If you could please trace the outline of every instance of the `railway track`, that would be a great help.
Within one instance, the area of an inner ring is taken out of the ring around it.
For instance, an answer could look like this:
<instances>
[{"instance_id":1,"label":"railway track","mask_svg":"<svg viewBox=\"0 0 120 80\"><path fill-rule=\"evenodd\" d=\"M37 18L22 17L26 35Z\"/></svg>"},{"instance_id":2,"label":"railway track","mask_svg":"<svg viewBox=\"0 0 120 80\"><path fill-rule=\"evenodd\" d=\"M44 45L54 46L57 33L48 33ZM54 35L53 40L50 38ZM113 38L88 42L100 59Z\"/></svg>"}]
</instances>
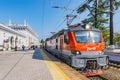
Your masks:
<instances>
[{"instance_id":1,"label":"railway track","mask_svg":"<svg viewBox=\"0 0 120 80\"><path fill-rule=\"evenodd\" d=\"M120 68L120 62L119 61L115 61L111 60L110 59L109 66L117 67L115 68Z\"/></svg>"},{"instance_id":2,"label":"railway track","mask_svg":"<svg viewBox=\"0 0 120 80\"><path fill-rule=\"evenodd\" d=\"M91 80L109 80L105 78L99 75L100 76L95 76L87 77Z\"/></svg>"},{"instance_id":3,"label":"railway track","mask_svg":"<svg viewBox=\"0 0 120 80\"><path fill-rule=\"evenodd\" d=\"M120 79L120 74L119 76L120 70L120 62L116 61L110 60L108 66L103 70L103 74L99 76L106 79L100 79L103 80L120 80L119 77ZM94 80L94 79L93 78L93 80Z\"/></svg>"},{"instance_id":4,"label":"railway track","mask_svg":"<svg viewBox=\"0 0 120 80\"><path fill-rule=\"evenodd\" d=\"M110 60L108 66L107 65L104 69L103 67L103 74L98 76L95 76L87 77L91 80L119 80L120 76L119 74L120 72L120 62L116 61Z\"/></svg>"},{"instance_id":5,"label":"railway track","mask_svg":"<svg viewBox=\"0 0 120 80\"><path fill-rule=\"evenodd\" d=\"M103 69L103 74L98 76L96 76L86 77L89 78L91 80L119 80L120 76L118 75L120 72L120 68L119 70L120 66L120 62L110 60L110 61L106 69L104 71ZM78 72L80 71L78 70L77 70ZM64 61L63 60L63 62L64 62Z\"/></svg>"}]
</instances>

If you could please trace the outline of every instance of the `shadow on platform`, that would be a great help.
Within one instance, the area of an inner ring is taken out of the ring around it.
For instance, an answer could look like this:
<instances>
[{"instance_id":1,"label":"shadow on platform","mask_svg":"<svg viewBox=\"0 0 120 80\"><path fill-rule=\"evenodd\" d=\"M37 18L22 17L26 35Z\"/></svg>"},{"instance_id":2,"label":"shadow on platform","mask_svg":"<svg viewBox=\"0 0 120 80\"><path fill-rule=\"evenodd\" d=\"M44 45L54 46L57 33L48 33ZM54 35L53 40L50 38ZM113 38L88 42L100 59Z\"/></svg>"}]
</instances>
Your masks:
<instances>
[{"instance_id":1,"label":"shadow on platform","mask_svg":"<svg viewBox=\"0 0 120 80\"><path fill-rule=\"evenodd\" d=\"M40 49L38 48L36 49L35 50L33 54L32 59L34 59L43 60L42 55L40 53Z\"/></svg>"},{"instance_id":2,"label":"shadow on platform","mask_svg":"<svg viewBox=\"0 0 120 80\"><path fill-rule=\"evenodd\" d=\"M43 49L44 52L50 59L47 58L43 59L42 54L41 56L40 48L36 48L34 53L33 54L32 59L44 60L50 61L52 61L50 60L59 62L61 61L49 53L47 52Z\"/></svg>"}]
</instances>

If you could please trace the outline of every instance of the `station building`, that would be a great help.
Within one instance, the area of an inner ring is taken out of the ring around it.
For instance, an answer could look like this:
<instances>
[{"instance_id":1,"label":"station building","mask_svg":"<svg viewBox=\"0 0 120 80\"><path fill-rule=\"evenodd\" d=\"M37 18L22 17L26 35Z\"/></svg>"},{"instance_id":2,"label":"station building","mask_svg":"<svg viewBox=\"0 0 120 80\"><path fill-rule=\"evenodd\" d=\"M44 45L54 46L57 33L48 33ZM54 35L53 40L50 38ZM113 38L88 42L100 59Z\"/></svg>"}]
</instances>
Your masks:
<instances>
[{"instance_id":1,"label":"station building","mask_svg":"<svg viewBox=\"0 0 120 80\"><path fill-rule=\"evenodd\" d=\"M25 20L23 24L14 24L10 22L12 21L9 21L9 24L6 24L0 23L0 50L8 50L15 49L16 46L18 48L16 49L21 49L23 44L25 47L25 48L29 48L33 45L39 45L38 35L37 34L26 22Z\"/></svg>"}]
</instances>

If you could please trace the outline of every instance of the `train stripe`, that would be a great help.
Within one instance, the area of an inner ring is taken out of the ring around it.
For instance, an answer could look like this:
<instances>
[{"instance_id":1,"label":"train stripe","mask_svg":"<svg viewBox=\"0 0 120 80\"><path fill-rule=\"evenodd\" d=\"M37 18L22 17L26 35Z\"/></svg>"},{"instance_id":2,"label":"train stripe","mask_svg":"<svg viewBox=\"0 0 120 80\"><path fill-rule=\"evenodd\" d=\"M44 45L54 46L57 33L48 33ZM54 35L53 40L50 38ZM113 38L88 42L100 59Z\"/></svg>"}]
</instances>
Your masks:
<instances>
[{"instance_id":1,"label":"train stripe","mask_svg":"<svg viewBox=\"0 0 120 80\"><path fill-rule=\"evenodd\" d=\"M52 61L44 52L41 48L40 51L42 55L42 57L43 57L48 68L49 69L52 76L54 80L70 80L70 79L58 66L53 62Z\"/></svg>"}]
</instances>

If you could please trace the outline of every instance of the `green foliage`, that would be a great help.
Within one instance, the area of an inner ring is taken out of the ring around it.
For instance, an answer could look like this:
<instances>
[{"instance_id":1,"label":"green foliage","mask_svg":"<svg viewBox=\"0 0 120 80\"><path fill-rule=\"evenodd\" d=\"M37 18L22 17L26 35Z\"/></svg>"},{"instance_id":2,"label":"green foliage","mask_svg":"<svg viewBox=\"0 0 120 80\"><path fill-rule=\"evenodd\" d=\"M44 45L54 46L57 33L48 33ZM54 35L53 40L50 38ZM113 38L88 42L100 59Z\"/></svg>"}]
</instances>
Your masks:
<instances>
[{"instance_id":1,"label":"green foliage","mask_svg":"<svg viewBox=\"0 0 120 80\"><path fill-rule=\"evenodd\" d=\"M109 36L110 38L110 32L109 28L105 27L102 27L100 28L102 32L103 33L104 41L106 42L110 42ZM103 29L101 29L101 28L102 28Z\"/></svg>"},{"instance_id":2,"label":"green foliage","mask_svg":"<svg viewBox=\"0 0 120 80\"><path fill-rule=\"evenodd\" d=\"M45 40L41 39L40 43L44 43L44 41Z\"/></svg>"},{"instance_id":3,"label":"green foliage","mask_svg":"<svg viewBox=\"0 0 120 80\"><path fill-rule=\"evenodd\" d=\"M89 17L83 20L82 21L83 24L91 23L93 27L94 25L95 27L95 22L97 24L96 27L97 28L101 30L103 34L104 40L107 42L109 42L110 36L110 31L108 27L105 27L108 25L105 25L109 23L108 22L109 18L108 20L110 13L109 15L110 11L109 12L110 8L110 0L87 0L84 4L77 9L77 13L82 14L80 13L84 13L87 9L89 11L88 16ZM120 1L116 0L113 0L113 8L114 10L113 11L118 9L120 6ZM120 41L120 34L116 35L114 35L114 42L116 42ZM97 11L97 21L95 21L95 8ZM96 9L96 7L95 2L98 1L98 5Z\"/></svg>"},{"instance_id":4,"label":"green foliage","mask_svg":"<svg viewBox=\"0 0 120 80\"><path fill-rule=\"evenodd\" d=\"M108 19L106 19L105 14L106 14L105 9L106 11L109 6L106 6L106 5L105 1L101 0L98 0L97 13L97 21L95 21L95 6L96 8L95 4L95 0L87 0L89 1L85 1L87 2L85 3L80 7L78 8L77 12L80 14L86 11L87 9L89 11L88 16L90 16L82 21L84 24L89 23L91 23L93 27L94 25L95 27L95 23L98 25L96 26L98 29L98 26L103 26L103 25L108 23Z\"/></svg>"},{"instance_id":5,"label":"green foliage","mask_svg":"<svg viewBox=\"0 0 120 80\"><path fill-rule=\"evenodd\" d=\"M91 16L90 18L85 18L87 19L82 20L82 23L86 24L89 23L94 22L94 20Z\"/></svg>"},{"instance_id":6,"label":"green foliage","mask_svg":"<svg viewBox=\"0 0 120 80\"><path fill-rule=\"evenodd\" d=\"M113 3L115 11L116 10L120 7L120 1L114 0Z\"/></svg>"},{"instance_id":7,"label":"green foliage","mask_svg":"<svg viewBox=\"0 0 120 80\"><path fill-rule=\"evenodd\" d=\"M114 36L114 43L119 42L120 42L120 34L116 33Z\"/></svg>"},{"instance_id":8,"label":"green foliage","mask_svg":"<svg viewBox=\"0 0 120 80\"><path fill-rule=\"evenodd\" d=\"M84 4L77 9L77 13L81 14L82 13L86 11L87 9L89 11L88 16L90 16L82 21L82 22L86 24L87 23L92 23L92 24L94 27L96 22L97 26L98 29L98 26L102 26L108 23L108 16L110 12L109 13L110 5L110 0L87 0ZM117 10L118 9L120 5L120 1L114 0L113 0L113 4L114 10ZM95 8L96 10L95 2L98 1L97 12L97 21L95 21Z\"/></svg>"},{"instance_id":9,"label":"green foliage","mask_svg":"<svg viewBox=\"0 0 120 80\"><path fill-rule=\"evenodd\" d=\"M77 10L79 14L80 13L81 13L85 11L87 6L85 3L84 5L83 5Z\"/></svg>"}]
</instances>

